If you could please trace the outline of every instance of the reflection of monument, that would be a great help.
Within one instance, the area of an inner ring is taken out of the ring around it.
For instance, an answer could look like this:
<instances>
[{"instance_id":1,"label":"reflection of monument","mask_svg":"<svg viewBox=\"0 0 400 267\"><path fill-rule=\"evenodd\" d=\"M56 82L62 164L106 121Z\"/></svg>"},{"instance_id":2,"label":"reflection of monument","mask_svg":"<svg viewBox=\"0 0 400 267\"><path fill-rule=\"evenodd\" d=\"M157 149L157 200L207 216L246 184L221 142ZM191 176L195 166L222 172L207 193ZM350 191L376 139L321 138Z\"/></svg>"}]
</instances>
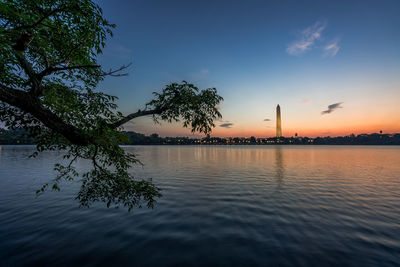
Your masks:
<instances>
[{"instance_id":1,"label":"reflection of monument","mask_svg":"<svg viewBox=\"0 0 400 267\"><path fill-rule=\"evenodd\" d=\"M284 169L282 150L280 146L276 146L275 149L275 164L276 172L277 184L277 188L279 188L281 187L283 183L284 173L285 170Z\"/></svg>"},{"instance_id":2,"label":"reflection of monument","mask_svg":"<svg viewBox=\"0 0 400 267\"><path fill-rule=\"evenodd\" d=\"M276 110L276 137L278 138L282 137L281 120L281 118L280 107L278 103Z\"/></svg>"}]
</instances>

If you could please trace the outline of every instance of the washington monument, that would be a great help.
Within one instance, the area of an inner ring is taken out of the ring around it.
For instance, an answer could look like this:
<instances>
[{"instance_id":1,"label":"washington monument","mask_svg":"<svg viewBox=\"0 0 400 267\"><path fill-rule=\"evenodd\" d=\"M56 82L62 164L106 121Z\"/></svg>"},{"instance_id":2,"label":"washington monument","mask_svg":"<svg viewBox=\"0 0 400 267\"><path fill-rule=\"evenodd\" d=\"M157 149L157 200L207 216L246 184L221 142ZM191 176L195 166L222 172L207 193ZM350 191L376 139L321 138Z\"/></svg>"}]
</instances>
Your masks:
<instances>
[{"instance_id":1,"label":"washington monument","mask_svg":"<svg viewBox=\"0 0 400 267\"><path fill-rule=\"evenodd\" d=\"M279 103L276 108L276 137L278 138L282 137L281 120L281 115Z\"/></svg>"}]
</instances>

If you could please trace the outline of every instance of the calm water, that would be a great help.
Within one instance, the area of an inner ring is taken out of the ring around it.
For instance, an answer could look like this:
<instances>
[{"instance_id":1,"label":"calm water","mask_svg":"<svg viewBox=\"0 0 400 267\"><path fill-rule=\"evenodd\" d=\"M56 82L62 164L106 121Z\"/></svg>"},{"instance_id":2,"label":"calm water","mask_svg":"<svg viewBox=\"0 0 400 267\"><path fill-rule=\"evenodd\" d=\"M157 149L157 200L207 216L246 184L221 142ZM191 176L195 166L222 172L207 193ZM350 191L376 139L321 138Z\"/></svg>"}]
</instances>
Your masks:
<instances>
[{"instance_id":1,"label":"calm water","mask_svg":"<svg viewBox=\"0 0 400 267\"><path fill-rule=\"evenodd\" d=\"M89 209L79 207L74 198L78 183L64 183L61 192L48 192L36 199L34 191L54 177L53 165L60 157L60 153L46 153L35 159L27 158L33 148L3 146L0 151L0 266L37 265L70 266L74 264L98 265L163 266L267 266L400 266L400 147L300 146L200 146L150 146L126 147L128 151L136 152L145 165L134 170L138 177L152 178L157 185L163 189L163 196L154 209L137 209L130 213L123 209L108 209L101 205L96 205ZM85 168L85 162L80 162L80 168Z\"/></svg>"}]
</instances>

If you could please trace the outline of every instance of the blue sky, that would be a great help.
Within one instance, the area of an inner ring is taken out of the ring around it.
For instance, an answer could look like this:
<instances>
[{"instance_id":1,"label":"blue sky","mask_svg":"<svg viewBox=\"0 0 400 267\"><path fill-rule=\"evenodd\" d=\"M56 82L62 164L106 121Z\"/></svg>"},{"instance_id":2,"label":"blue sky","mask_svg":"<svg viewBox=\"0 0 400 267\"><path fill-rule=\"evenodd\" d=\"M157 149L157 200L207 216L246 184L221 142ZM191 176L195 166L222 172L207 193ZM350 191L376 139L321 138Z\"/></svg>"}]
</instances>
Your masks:
<instances>
[{"instance_id":1,"label":"blue sky","mask_svg":"<svg viewBox=\"0 0 400 267\"><path fill-rule=\"evenodd\" d=\"M100 62L107 68L132 62L128 77L109 78L101 85L101 89L120 98L118 102L122 111L127 113L143 107L143 103L150 100L152 91L159 91L164 85L174 81L188 80L201 88L216 87L225 100L221 107L223 118L214 131L216 136L274 136L275 106L279 103L282 109L283 135L290 136L297 132L301 135L339 135L383 130L387 132L400 131L400 1L125 1L115 0L111 1L98 1L107 19L117 25L113 38L109 39ZM150 119L143 118L126 125L126 129L148 134L156 132L162 135L187 135L191 132L175 124L154 125ZM321 114L330 104L343 103L331 113Z\"/></svg>"}]
</instances>

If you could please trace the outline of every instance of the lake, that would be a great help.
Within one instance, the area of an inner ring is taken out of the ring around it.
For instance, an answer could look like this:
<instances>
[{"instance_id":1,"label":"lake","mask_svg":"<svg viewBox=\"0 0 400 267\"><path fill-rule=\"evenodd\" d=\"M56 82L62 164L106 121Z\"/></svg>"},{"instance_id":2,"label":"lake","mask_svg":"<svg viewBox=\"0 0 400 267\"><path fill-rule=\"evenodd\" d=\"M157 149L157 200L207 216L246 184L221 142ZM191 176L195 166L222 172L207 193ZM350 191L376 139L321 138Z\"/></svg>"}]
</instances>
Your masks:
<instances>
[{"instance_id":1,"label":"lake","mask_svg":"<svg viewBox=\"0 0 400 267\"><path fill-rule=\"evenodd\" d=\"M65 266L81 265L92 266L282 266L400 266L400 147L396 146L147 146L124 147L127 151L135 152L144 165L135 167L133 171L138 178L151 178L162 190L163 197L159 199L154 209L108 209L101 203L82 209L74 198L80 183L66 182L61 185L61 192L49 191L39 197L35 197L35 190L54 178L53 166L63 155L58 152L45 152L35 159L27 158L34 150L29 146L1 146L0 151L0 266L40 265ZM80 170L87 168L86 162L78 162Z\"/></svg>"}]
</instances>

